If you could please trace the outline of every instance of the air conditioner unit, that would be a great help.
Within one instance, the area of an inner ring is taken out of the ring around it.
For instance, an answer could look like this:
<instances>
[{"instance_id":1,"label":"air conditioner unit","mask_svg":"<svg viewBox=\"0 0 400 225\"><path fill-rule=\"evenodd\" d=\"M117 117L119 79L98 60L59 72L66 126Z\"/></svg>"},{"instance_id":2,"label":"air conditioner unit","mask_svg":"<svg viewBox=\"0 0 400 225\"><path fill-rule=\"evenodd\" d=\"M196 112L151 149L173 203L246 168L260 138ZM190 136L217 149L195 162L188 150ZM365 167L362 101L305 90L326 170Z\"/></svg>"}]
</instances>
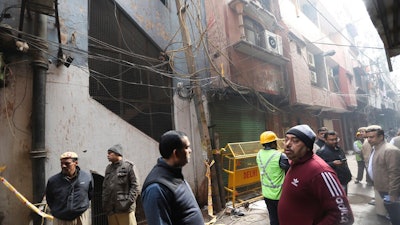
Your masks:
<instances>
[{"instance_id":1,"label":"air conditioner unit","mask_svg":"<svg viewBox=\"0 0 400 225\"><path fill-rule=\"evenodd\" d=\"M312 84L316 84L317 82L317 76L316 72L310 70L310 79Z\"/></svg>"},{"instance_id":2,"label":"air conditioner unit","mask_svg":"<svg viewBox=\"0 0 400 225\"><path fill-rule=\"evenodd\" d=\"M307 57L308 65L312 67L315 67L315 63L314 56L312 53L308 52L307 53Z\"/></svg>"},{"instance_id":3,"label":"air conditioner unit","mask_svg":"<svg viewBox=\"0 0 400 225\"><path fill-rule=\"evenodd\" d=\"M267 30L266 29L264 33L265 37L265 43L266 49L277 54L282 55L283 53L282 43L282 39L281 36L278 35L271 32Z\"/></svg>"}]
</instances>

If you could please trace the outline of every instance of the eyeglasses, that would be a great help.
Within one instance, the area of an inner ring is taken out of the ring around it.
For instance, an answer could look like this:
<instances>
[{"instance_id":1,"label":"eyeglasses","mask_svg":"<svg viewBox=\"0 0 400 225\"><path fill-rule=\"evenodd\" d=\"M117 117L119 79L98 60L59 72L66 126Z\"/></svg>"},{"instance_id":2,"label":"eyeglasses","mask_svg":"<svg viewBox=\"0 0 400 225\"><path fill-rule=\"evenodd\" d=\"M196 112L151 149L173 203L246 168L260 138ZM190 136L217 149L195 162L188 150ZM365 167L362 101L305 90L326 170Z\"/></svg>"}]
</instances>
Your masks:
<instances>
[{"instance_id":1,"label":"eyeglasses","mask_svg":"<svg viewBox=\"0 0 400 225\"><path fill-rule=\"evenodd\" d=\"M67 167L73 164L74 163L76 162L72 161L67 161L65 162L61 162L61 166L65 165Z\"/></svg>"}]
</instances>

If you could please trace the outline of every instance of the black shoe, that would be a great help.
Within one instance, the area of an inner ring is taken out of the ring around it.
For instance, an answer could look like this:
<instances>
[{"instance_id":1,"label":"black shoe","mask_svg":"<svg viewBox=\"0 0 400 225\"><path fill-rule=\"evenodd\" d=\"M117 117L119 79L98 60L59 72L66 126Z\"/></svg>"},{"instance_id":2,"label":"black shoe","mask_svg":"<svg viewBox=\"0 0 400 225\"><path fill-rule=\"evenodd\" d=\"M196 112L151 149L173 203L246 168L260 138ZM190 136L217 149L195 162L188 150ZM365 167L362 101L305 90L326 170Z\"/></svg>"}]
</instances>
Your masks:
<instances>
[{"instance_id":1,"label":"black shoe","mask_svg":"<svg viewBox=\"0 0 400 225\"><path fill-rule=\"evenodd\" d=\"M244 216L244 213L238 209L233 209L232 212L233 215L240 216Z\"/></svg>"},{"instance_id":2,"label":"black shoe","mask_svg":"<svg viewBox=\"0 0 400 225\"><path fill-rule=\"evenodd\" d=\"M355 184L359 184L361 182L359 180L355 180L354 182Z\"/></svg>"}]
</instances>

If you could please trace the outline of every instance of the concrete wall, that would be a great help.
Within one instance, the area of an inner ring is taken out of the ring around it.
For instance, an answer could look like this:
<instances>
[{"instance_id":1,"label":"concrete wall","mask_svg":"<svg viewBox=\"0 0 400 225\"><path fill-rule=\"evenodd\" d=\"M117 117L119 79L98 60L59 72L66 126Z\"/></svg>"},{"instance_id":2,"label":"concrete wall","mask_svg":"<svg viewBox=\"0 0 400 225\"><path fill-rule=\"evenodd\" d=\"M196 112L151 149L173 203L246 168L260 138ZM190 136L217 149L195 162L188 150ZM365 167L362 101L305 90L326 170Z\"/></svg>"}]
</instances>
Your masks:
<instances>
[{"instance_id":1,"label":"concrete wall","mask_svg":"<svg viewBox=\"0 0 400 225\"><path fill-rule=\"evenodd\" d=\"M31 125L30 118L32 97L32 79L29 62L24 60L16 62L9 68L12 73L8 87L4 88L0 88L0 166L7 166L6 170L0 174L22 194L28 199L32 199L32 177L30 156L31 144ZM19 201L15 195L7 189L4 185L0 183L0 214L4 214L5 217L2 225L23 224L28 224L30 210Z\"/></svg>"},{"instance_id":2,"label":"concrete wall","mask_svg":"<svg viewBox=\"0 0 400 225\"><path fill-rule=\"evenodd\" d=\"M45 147L48 153L46 164L46 179L60 171L59 156L63 151L76 151L79 155L79 164L83 170L90 170L103 175L107 164L106 151L109 147L117 143L122 144L125 149L123 156L136 163L142 183L159 156L157 142L121 119L89 96L88 86L89 80L87 57L88 2L80 0L60 0L59 5L62 36L63 43L75 51L64 51L75 59L69 68L63 66L57 67L54 63L49 65L49 69L47 73L46 102L46 140ZM31 148L31 124L30 120L32 100L32 73L29 58L19 58L10 65L12 72L11 81L9 86L0 90L0 165L6 165L7 169L2 175L30 200L32 196L32 185L31 164L29 152ZM116 0L159 47L171 50L181 47L177 44L169 45L171 40L180 43L180 33L174 40L173 37L178 28L176 11L174 3L167 9L160 1ZM195 111L191 101L174 97L175 127L187 133L191 141L193 151L192 162L184 168L184 173L195 192L204 176L204 166L203 161L206 155L201 146ZM28 224L30 211L17 200L5 187L0 186L0 214L4 212L5 218L3 224ZM54 18L48 17L48 40L54 42L58 41L54 24ZM49 61L55 62L56 46L50 44ZM180 71L186 71L186 66L183 59L174 64ZM0 5L5 7L16 3L12 0ZM19 18L19 11L15 9L13 16ZM11 24L17 29L18 19Z\"/></svg>"},{"instance_id":3,"label":"concrete wall","mask_svg":"<svg viewBox=\"0 0 400 225\"><path fill-rule=\"evenodd\" d=\"M336 98L336 95L330 92L329 88L322 88L311 85L309 69L307 63L307 57L305 48L302 49L302 55L297 54L295 42L291 42L290 46L291 50L291 60L293 71L293 85L295 88L294 93L292 93L293 99L293 103L297 103L311 105L316 105L325 107L338 108L346 111L347 104L350 106L356 106L356 100L354 96L355 92L355 82L352 81L346 73L348 73L351 77L354 74L352 64L348 62L351 60L348 48L331 45L325 45L313 44L313 42L332 43L336 41L340 44L344 39L344 37L336 37L335 40L332 40L316 26L300 11L297 13L295 6L292 1L286 0L280 0L281 15L289 30L293 30L295 32L310 45L313 45L314 50L318 53L326 52L330 50L335 50L336 54L330 57L330 60L340 67L340 82L341 88L340 92L344 96L341 98ZM325 74L324 65L317 73L323 75Z\"/></svg>"}]
</instances>

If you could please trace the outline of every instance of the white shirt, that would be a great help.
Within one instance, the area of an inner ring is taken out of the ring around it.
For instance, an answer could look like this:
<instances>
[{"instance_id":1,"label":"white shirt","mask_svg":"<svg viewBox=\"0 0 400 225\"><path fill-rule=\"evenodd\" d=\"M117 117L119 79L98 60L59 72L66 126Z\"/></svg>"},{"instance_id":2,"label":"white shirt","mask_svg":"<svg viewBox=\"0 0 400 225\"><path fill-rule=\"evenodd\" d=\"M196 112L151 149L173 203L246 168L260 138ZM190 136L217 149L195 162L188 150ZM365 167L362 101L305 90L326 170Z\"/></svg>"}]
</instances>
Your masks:
<instances>
[{"instance_id":1,"label":"white shirt","mask_svg":"<svg viewBox=\"0 0 400 225\"><path fill-rule=\"evenodd\" d=\"M375 152L375 147L372 147L372 152L369 159L368 170L368 174L370 177L372 181L373 179L373 164L372 166L373 162L372 164L374 154Z\"/></svg>"}]
</instances>

